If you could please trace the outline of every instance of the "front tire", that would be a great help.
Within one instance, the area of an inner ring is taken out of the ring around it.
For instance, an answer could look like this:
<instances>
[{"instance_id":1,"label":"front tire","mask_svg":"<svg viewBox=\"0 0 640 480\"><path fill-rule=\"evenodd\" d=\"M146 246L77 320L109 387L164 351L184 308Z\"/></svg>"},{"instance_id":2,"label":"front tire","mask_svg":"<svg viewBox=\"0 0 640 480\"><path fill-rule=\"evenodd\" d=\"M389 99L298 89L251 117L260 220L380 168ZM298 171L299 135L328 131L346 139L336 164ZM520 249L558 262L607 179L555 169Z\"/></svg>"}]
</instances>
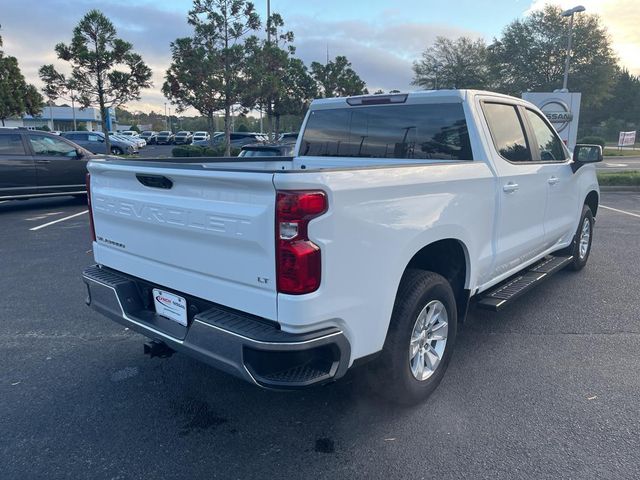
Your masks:
<instances>
[{"instance_id":1,"label":"front tire","mask_svg":"<svg viewBox=\"0 0 640 480\"><path fill-rule=\"evenodd\" d=\"M586 264L590 254L593 237L593 232L594 220L593 215L589 206L584 205L576 233L572 245L567 249L567 253L573 256L573 259L567 268L574 271L580 271Z\"/></svg>"},{"instance_id":2,"label":"front tire","mask_svg":"<svg viewBox=\"0 0 640 480\"><path fill-rule=\"evenodd\" d=\"M385 397L393 402L408 405L419 403L427 398L435 389L443 377L453 352L457 331L457 313L455 297L450 284L443 276L432 272L417 270L408 270L403 277L397 296L385 345L374 369L376 377L374 387Z\"/></svg>"}]
</instances>

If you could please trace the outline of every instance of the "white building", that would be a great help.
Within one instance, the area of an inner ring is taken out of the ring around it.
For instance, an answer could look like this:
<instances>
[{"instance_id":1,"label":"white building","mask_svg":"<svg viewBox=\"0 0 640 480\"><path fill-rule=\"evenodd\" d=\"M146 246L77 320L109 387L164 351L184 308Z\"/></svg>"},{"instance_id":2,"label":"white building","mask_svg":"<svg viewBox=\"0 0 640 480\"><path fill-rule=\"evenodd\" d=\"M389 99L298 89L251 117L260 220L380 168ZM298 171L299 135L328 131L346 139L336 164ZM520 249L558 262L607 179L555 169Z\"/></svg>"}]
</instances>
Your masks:
<instances>
[{"instance_id":1,"label":"white building","mask_svg":"<svg viewBox=\"0 0 640 480\"><path fill-rule=\"evenodd\" d=\"M47 126L50 130L67 131L74 130L74 112L75 114L76 130L81 124L89 131L102 130L102 124L99 108L90 107L86 108L82 108L78 107L74 108L65 105L63 106L43 107L42 112L37 116L26 115L21 118L14 118L5 120L5 127L20 127L33 128ZM111 129L117 125L115 121L115 113L111 110Z\"/></svg>"}]
</instances>

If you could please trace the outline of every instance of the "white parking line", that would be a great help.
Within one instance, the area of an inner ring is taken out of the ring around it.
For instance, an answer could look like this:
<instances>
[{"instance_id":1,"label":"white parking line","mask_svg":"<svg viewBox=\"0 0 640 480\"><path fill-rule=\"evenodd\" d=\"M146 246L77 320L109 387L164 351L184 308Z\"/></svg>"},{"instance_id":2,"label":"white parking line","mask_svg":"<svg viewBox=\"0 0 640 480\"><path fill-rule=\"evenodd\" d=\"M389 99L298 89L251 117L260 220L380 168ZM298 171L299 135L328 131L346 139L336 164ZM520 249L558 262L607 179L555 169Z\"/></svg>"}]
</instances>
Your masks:
<instances>
[{"instance_id":1,"label":"white parking line","mask_svg":"<svg viewBox=\"0 0 640 480\"><path fill-rule=\"evenodd\" d=\"M47 227L60 222L80 216L80 215L87 214L89 210L86 210L81 212L62 218L31 228L30 231L36 231L43 228Z\"/></svg>"},{"instance_id":2,"label":"white parking line","mask_svg":"<svg viewBox=\"0 0 640 480\"><path fill-rule=\"evenodd\" d=\"M638 214L621 210L615 208L609 207L602 205L600 205L600 207L613 211L624 214L639 218L640 218L640 214Z\"/></svg>"}]
</instances>

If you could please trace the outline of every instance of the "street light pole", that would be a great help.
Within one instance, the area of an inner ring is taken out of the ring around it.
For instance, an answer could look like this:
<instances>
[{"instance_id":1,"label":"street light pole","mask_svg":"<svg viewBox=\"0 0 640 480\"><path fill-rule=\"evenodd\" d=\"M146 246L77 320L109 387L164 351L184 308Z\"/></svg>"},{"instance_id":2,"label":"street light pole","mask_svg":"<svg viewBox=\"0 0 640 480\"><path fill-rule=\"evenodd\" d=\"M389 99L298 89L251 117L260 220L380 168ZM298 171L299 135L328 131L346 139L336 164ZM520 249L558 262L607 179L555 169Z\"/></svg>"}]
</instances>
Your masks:
<instances>
[{"instance_id":1,"label":"street light pole","mask_svg":"<svg viewBox=\"0 0 640 480\"><path fill-rule=\"evenodd\" d=\"M565 11L562 14L563 17L570 17L569 22L569 27L568 40L567 51L566 55L565 66L562 91L568 91L568 80L569 68L572 45L572 34L574 18L574 13L579 13L585 11L585 7L580 5Z\"/></svg>"},{"instance_id":2,"label":"street light pole","mask_svg":"<svg viewBox=\"0 0 640 480\"><path fill-rule=\"evenodd\" d=\"M167 108L167 102L164 102L165 112L165 126L166 130L169 130L168 125Z\"/></svg>"}]
</instances>

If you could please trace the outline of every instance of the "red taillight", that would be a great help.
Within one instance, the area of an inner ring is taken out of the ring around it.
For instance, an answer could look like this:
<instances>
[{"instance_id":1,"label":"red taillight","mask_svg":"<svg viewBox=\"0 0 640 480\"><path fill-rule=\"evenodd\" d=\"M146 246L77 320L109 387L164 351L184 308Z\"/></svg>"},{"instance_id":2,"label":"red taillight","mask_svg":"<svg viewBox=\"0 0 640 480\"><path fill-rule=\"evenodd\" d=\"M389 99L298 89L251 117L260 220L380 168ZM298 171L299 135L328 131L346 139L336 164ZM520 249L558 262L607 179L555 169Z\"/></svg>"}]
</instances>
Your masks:
<instances>
[{"instance_id":1,"label":"red taillight","mask_svg":"<svg viewBox=\"0 0 640 480\"><path fill-rule=\"evenodd\" d=\"M312 219L321 215L327 211L327 201L326 194L321 191L278 191L276 197L276 256L277 282L278 292L297 295L311 293L319 288L321 277L321 252L319 247L308 239L308 224Z\"/></svg>"},{"instance_id":2,"label":"red taillight","mask_svg":"<svg viewBox=\"0 0 640 480\"><path fill-rule=\"evenodd\" d=\"M96 236L94 224L92 207L91 200L90 181L91 177L89 172L86 175L86 189L88 206L90 229L92 241L96 241Z\"/></svg>"}]
</instances>

